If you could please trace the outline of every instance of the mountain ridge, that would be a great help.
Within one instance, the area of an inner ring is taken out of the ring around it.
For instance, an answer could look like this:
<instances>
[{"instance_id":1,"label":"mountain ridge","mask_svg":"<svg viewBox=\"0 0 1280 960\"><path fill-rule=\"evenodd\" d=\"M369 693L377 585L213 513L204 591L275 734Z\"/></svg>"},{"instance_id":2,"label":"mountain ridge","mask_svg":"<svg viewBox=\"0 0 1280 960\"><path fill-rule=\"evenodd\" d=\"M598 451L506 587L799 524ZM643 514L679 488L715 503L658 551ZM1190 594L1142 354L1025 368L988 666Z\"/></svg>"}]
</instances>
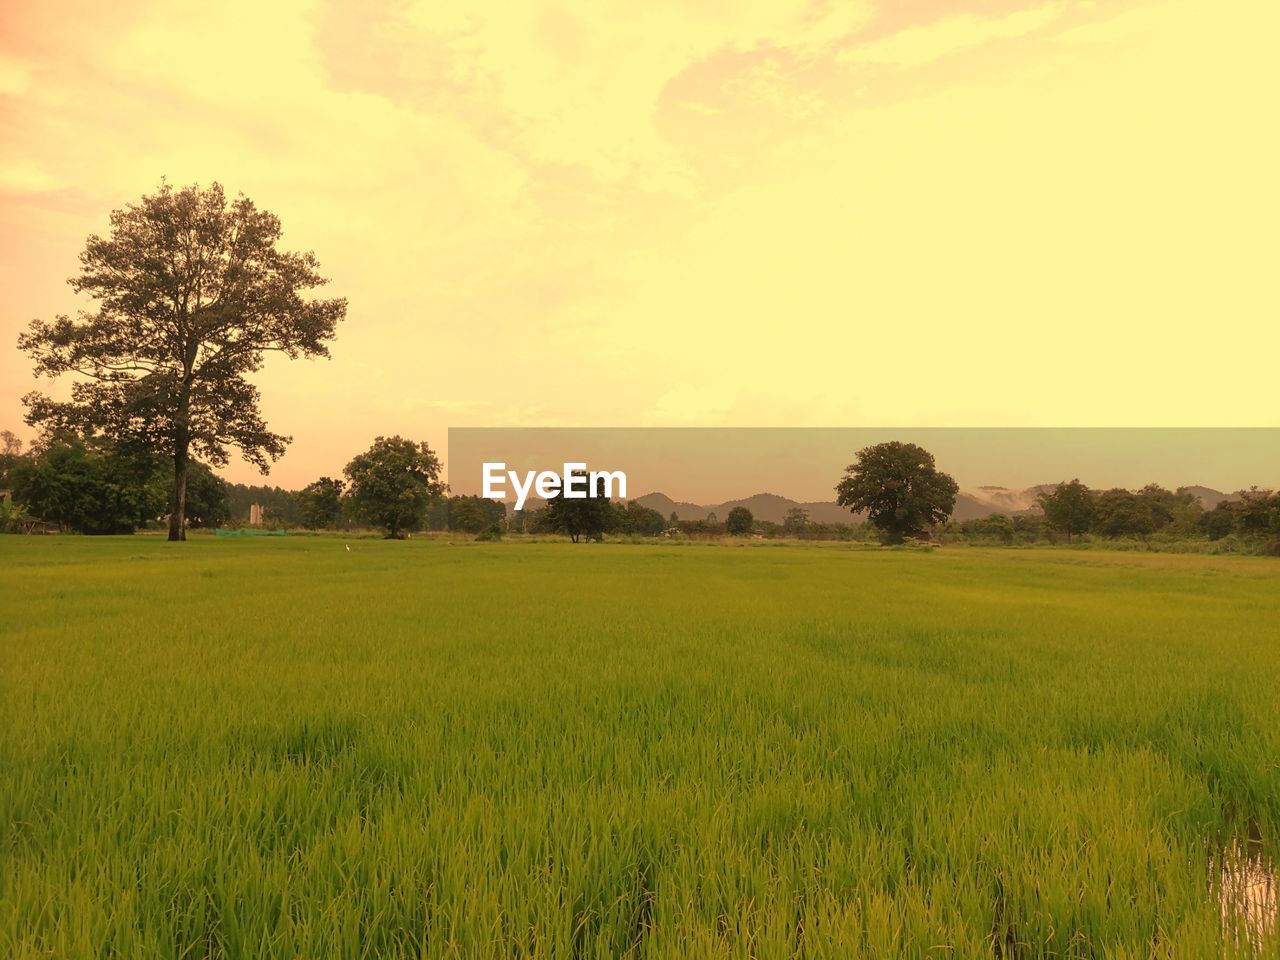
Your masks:
<instances>
[{"instance_id":1,"label":"mountain ridge","mask_svg":"<svg viewBox=\"0 0 1280 960\"><path fill-rule=\"evenodd\" d=\"M712 504L698 504L686 501L677 501L658 490L632 499L639 504L656 510L667 518L674 512L680 520L704 520L712 513L721 522L734 507L743 506L750 510L755 519L782 524L788 511L797 507L806 511L810 521L822 523L852 523L861 521L863 517L832 501L798 501L770 492L757 493L751 496ZM993 513L1012 515L1025 515L1039 512L1037 497L1056 488L1057 484L1037 484L1021 490L989 485L958 493L952 519L960 522L983 518ZM1205 486L1184 486L1176 489L1195 494L1205 509L1211 509L1224 500L1239 498L1239 493L1228 494Z\"/></svg>"}]
</instances>

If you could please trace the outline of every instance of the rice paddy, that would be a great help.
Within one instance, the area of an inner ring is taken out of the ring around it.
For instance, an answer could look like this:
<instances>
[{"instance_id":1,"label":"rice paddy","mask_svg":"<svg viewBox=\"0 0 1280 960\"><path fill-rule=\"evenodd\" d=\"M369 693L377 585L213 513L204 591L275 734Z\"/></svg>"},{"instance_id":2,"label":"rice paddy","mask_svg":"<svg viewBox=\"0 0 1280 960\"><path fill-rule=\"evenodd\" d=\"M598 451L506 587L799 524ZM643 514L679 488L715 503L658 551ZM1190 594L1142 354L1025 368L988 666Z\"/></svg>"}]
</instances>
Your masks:
<instances>
[{"instance_id":1,"label":"rice paddy","mask_svg":"<svg viewBox=\"0 0 1280 960\"><path fill-rule=\"evenodd\" d=\"M1198 957L1272 955L1277 949L1274 862L1280 805L1280 562L1258 558L963 549L885 550L816 545L723 547L626 544L389 542L293 539L0 538L0 957L416 957L499 958Z\"/></svg>"}]
</instances>

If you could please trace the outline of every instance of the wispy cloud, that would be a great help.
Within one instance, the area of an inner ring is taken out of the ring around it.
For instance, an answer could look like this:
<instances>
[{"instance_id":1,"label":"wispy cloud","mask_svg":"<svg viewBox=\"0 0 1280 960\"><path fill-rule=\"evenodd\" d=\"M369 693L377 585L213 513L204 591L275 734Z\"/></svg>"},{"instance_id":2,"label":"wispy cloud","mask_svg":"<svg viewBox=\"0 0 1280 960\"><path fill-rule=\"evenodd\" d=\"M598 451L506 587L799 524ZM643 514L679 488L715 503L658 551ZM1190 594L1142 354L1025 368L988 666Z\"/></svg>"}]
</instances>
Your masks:
<instances>
[{"instance_id":1,"label":"wispy cloud","mask_svg":"<svg viewBox=\"0 0 1280 960\"><path fill-rule=\"evenodd\" d=\"M903 68L917 67L934 62L950 55L1000 40L1015 39L1042 30L1060 20L1069 6L1064 2L1054 2L1018 11L999 17L985 17L967 13L946 16L930 23L911 26L891 35L847 49L840 57L846 63L882 65Z\"/></svg>"}]
</instances>

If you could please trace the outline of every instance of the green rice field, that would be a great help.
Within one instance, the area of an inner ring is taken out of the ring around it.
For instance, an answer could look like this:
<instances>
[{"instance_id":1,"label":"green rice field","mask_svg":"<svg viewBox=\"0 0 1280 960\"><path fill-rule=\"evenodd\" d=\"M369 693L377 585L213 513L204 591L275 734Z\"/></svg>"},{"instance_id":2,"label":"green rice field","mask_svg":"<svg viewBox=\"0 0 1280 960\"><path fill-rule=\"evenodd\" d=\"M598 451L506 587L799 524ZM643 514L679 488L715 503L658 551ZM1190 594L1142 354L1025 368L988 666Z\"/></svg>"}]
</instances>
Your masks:
<instances>
[{"instance_id":1,"label":"green rice field","mask_svg":"<svg viewBox=\"0 0 1280 960\"><path fill-rule=\"evenodd\" d=\"M1277 955L1273 859L1280 828L1280 561L1258 558L1035 550L890 550L831 545L693 545L277 539L6 537L0 549L0 958L589 958L1204 957Z\"/></svg>"}]
</instances>

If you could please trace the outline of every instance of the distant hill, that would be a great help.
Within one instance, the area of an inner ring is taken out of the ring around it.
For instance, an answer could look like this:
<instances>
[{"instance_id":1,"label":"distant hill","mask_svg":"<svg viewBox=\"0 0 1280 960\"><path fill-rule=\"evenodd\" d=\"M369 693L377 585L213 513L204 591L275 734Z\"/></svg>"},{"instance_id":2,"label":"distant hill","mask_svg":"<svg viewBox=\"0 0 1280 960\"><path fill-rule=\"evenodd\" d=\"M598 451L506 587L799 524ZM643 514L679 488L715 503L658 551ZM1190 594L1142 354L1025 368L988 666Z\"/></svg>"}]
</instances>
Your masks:
<instances>
[{"instance_id":1,"label":"distant hill","mask_svg":"<svg viewBox=\"0 0 1280 960\"><path fill-rule=\"evenodd\" d=\"M770 493L760 493L746 498L705 505L673 500L663 493L654 493L635 498L636 502L655 510L667 518L674 511L681 520L705 520L710 513L714 513L719 521L723 521L734 507L743 506L750 510L755 519L777 523L782 523L789 510L798 507L807 511L810 520L823 523L853 523L861 519L851 514L849 510L833 502L801 502Z\"/></svg>"},{"instance_id":2,"label":"distant hill","mask_svg":"<svg viewBox=\"0 0 1280 960\"><path fill-rule=\"evenodd\" d=\"M998 486L980 486L968 496L986 511L983 516L996 512L1012 515L1038 511L1037 497L1043 492L1054 490L1055 484L1041 484L1023 490L1019 490Z\"/></svg>"},{"instance_id":3,"label":"distant hill","mask_svg":"<svg viewBox=\"0 0 1280 960\"><path fill-rule=\"evenodd\" d=\"M638 503L655 510L668 518L673 511L682 520L703 520L713 512L721 522L734 507L743 506L750 510L755 519L782 524L788 511L797 507L806 510L811 521L823 523L856 523L865 518L833 502L800 502L772 493L759 493L750 497L713 504L699 504L674 500L660 491L635 498ZM1057 484L1040 484L1025 489L985 486L958 494L952 518L959 522L987 517L993 513L1012 515L1039 513L1037 498L1042 492L1052 491ZM1179 488L1198 497L1205 509L1211 509L1224 499L1239 499L1239 494L1227 494L1206 487L1192 486Z\"/></svg>"},{"instance_id":4,"label":"distant hill","mask_svg":"<svg viewBox=\"0 0 1280 960\"><path fill-rule=\"evenodd\" d=\"M1014 515L1032 512L1036 509L1034 495L1026 498L1025 491L1007 491L1011 496L993 498L977 493L959 492L951 519L960 522L987 517L994 513ZM1004 490L1004 488L983 488L990 490Z\"/></svg>"},{"instance_id":5,"label":"distant hill","mask_svg":"<svg viewBox=\"0 0 1280 960\"><path fill-rule=\"evenodd\" d=\"M866 518L861 514L854 514L846 508L830 501L802 502L771 493L764 493L716 504L697 504L675 501L661 492L634 498L644 506L657 510L666 518L674 511L681 520L701 520L713 512L721 522L734 507L743 506L750 510L755 519L781 524L789 510L797 507L806 511L811 522L855 524ZM972 494L962 492L958 495L953 518L960 521L985 517L994 512L1011 512L1009 507L991 503Z\"/></svg>"},{"instance_id":6,"label":"distant hill","mask_svg":"<svg viewBox=\"0 0 1280 960\"><path fill-rule=\"evenodd\" d=\"M1212 510L1220 503L1224 501L1237 501L1241 499L1241 493L1226 494L1211 488L1199 486L1178 487L1178 493L1189 493L1198 498L1203 508L1207 510Z\"/></svg>"}]
</instances>

